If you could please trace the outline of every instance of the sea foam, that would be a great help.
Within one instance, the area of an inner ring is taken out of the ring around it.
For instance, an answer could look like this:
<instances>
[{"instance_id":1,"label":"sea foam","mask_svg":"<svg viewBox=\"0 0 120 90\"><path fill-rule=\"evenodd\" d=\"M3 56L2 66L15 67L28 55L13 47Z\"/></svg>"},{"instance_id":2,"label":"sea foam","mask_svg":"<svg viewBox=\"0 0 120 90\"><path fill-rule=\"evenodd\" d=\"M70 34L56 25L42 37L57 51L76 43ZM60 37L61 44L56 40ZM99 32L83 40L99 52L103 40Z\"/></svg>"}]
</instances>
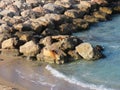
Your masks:
<instances>
[{"instance_id":1,"label":"sea foam","mask_svg":"<svg viewBox=\"0 0 120 90\"><path fill-rule=\"evenodd\" d=\"M72 84L74 84L82 87L85 88L93 89L98 90L115 90L110 88L106 88L102 85L97 86L99 85L97 85L84 83L80 81L79 81L73 77L74 78L70 78L66 76L62 73L58 71L49 65L48 64L45 68L54 76L58 78L62 79Z\"/></svg>"}]
</instances>

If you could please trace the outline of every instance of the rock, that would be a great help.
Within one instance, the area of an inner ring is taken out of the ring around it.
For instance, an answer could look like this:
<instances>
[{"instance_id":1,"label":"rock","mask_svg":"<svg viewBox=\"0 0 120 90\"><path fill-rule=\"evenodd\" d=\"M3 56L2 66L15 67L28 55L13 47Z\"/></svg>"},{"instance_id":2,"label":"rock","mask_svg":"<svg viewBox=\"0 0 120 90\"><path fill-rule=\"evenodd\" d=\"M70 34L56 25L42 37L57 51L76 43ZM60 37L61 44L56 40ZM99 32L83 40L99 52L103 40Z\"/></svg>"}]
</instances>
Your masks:
<instances>
[{"instance_id":1,"label":"rock","mask_svg":"<svg viewBox=\"0 0 120 90\"><path fill-rule=\"evenodd\" d=\"M2 49L15 49L18 42L16 38L10 38L8 39L3 41L2 44Z\"/></svg>"},{"instance_id":2,"label":"rock","mask_svg":"<svg viewBox=\"0 0 120 90\"><path fill-rule=\"evenodd\" d=\"M71 35L73 30L73 26L72 28L73 25L69 23L64 23L66 24L61 24L59 27L60 34L65 35Z\"/></svg>"},{"instance_id":3,"label":"rock","mask_svg":"<svg viewBox=\"0 0 120 90\"><path fill-rule=\"evenodd\" d=\"M96 59L104 58L106 56L102 54L103 49L100 45L96 45L94 48L94 55L93 60L98 60Z\"/></svg>"},{"instance_id":4,"label":"rock","mask_svg":"<svg viewBox=\"0 0 120 90\"><path fill-rule=\"evenodd\" d=\"M52 37L50 36L48 36L46 37L42 39L41 39L39 43L45 45L43 46L48 46L52 44Z\"/></svg>"},{"instance_id":5,"label":"rock","mask_svg":"<svg viewBox=\"0 0 120 90\"><path fill-rule=\"evenodd\" d=\"M5 24L0 25L0 33L10 33L12 30L12 28L5 23Z\"/></svg>"},{"instance_id":6,"label":"rock","mask_svg":"<svg viewBox=\"0 0 120 90\"><path fill-rule=\"evenodd\" d=\"M73 19L73 22L72 22L77 31L85 30L89 28L89 23L86 21L82 19Z\"/></svg>"},{"instance_id":7,"label":"rock","mask_svg":"<svg viewBox=\"0 0 120 90\"><path fill-rule=\"evenodd\" d=\"M99 10L104 13L108 14L112 14L112 10L110 8L106 7L100 7Z\"/></svg>"},{"instance_id":8,"label":"rock","mask_svg":"<svg viewBox=\"0 0 120 90\"><path fill-rule=\"evenodd\" d=\"M26 42L31 40L34 34L34 32L32 31L24 31L22 32L16 32L15 35L20 39L18 40L25 41Z\"/></svg>"},{"instance_id":9,"label":"rock","mask_svg":"<svg viewBox=\"0 0 120 90\"><path fill-rule=\"evenodd\" d=\"M63 7L68 9L69 8L72 6L72 2L69 2L73 0L56 0L55 3L55 4Z\"/></svg>"},{"instance_id":10,"label":"rock","mask_svg":"<svg viewBox=\"0 0 120 90\"><path fill-rule=\"evenodd\" d=\"M78 10L73 10L75 9L71 10L67 10L64 14L69 17L76 18L80 17L79 16L79 14Z\"/></svg>"},{"instance_id":11,"label":"rock","mask_svg":"<svg viewBox=\"0 0 120 90\"><path fill-rule=\"evenodd\" d=\"M113 12L116 13L120 13L120 6L116 6L113 8Z\"/></svg>"},{"instance_id":12,"label":"rock","mask_svg":"<svg viewBox=\"0 0 120 90\"><path fill-rule=\"evenodd\" d=\"M78 4L77 8L82 9L83 9L83 8L87 10L89 8L91 8L91 3L87 1L80 1L80 4Z\"/></svg>"},{"instance_id":13,"label":"rock","mask_svg":"<svg viewBox=\"0 0 120 90\"><path fill-rule=\"evenodd\" d=\"M85 60L89 60L93 59L94 54L94 50L91 44L89 43L81 43L80 45L76 46L76 50L79 54L79 55L85 59Z\"/></svg>"},{"instance_id":14,"label":"rock","mask_svg":"<svg viewBox=\"0 0 120 90\"><path fill-rule=\"evenodd\" d=\"M34 56L37 55L39 52L39 48L40 50L39 46L32 41L28 41L30 42L26 42L24 45L20 46L20 53L23 53L24 56L32 57L36 57Z\"/></svg>"},{"instance_id":15,"label":"rock","mask_svg":"<svg viewBox=\"0 0 120 90\"><path fill-rule=\"evenodd\" d=\"M31 10L25 10L21 12L21 16L25 18L27 17L28 19L28 17L31 18L36 18L35 12L34 12Z\"/></svg>"},{"instance_id":16,"label":"rock","mask_svg":"<svg viewBox=\"0 0 120 90\"><path fill-rule=\"evenodd\" d=\"M54 63L58 64L62 64L66 62L64 60L66 59L64 59L66 56L66 54L61 50L57 48L55 50L51 48L45 48L47 47L43 48L43 55L45 62Z\"/></svg>"},{"instance_id":17,"label":"rock","mask_svg":"<svg viewBox=\"0 0 120 90\"><path fill-rule=\"evenodd\" d=\"M98 22L98 19L93 16L87 15L85 15L84 18L84 20L90 23L94 23Z\"/></svg>"},{"instance_id":18,"label":"rock","mask_svg":"<svg viewBox=\"0 0 120 90\"><path fill-rule=\"evenodd\" d=\"M90 1L95 2L100 5L102 4L106 5L104 4L107 4L107 1L105 0L92 0Z\"/></svg>"},{"instance_id":19,"label":"rock","mask_svg":"<svg viewBox=\"0 0 120 90\"><path fill-rule=\"evenodd\" d=\"M59 31L54 29L46 28L41 34L41 35L46 36L59 35L61 33Z\"/></svg>"},{"instance_id":20,"label":"rock","mask_svg":"<svg viewBox=\"0 0 120 90\"><path fill-rule=\"evenodd\" d=\"M64 11L64 7L51 3L47 3L49 4L46 4L42 7L47 10L49 11L47 12L53 13L62 14Z\"/></svg>"},{"instance_id":21,"label":"rock","mask_svg":"<svg viewBox=\"0 0 120 90\"><path fill-rule=\"evenodd\" d=\"M97 11L98 12L94 12L93 15L93 16L99 20L100 21L106 21L107 19L107 15L108 14L104 13Z\"/></svg>"},{"instance_id":22,"label":"rock","mask_svg":"<svg viewBox=\"0 0 120 90\"><path fill-rule=\"evenodd\" d=\"M70 50L69 52L68 50L68 55L69 55L71 59L72 57L72 60L79 60L83 58L74 50Z\"/></svg>"},{"instance_id":23,"label":"rock","mask_svg":"<svg viewBox=\"0 0 120 90\"><path fill-rule=\"evenodd\" d=\"M43 16L48 13L43 7L39 6L40 7L36 7L31 10L36 13L36 17L40 17Z\"/></svg>"},{"instance_id":24,"label":"rock","mask_svg":"<svg viewBox=\"0 0 120 90\"><path fill-rule=\"evenodd\" d=\"M60 37L59 35L59 39L56 39L57 42L53 43L51 46L51 48L58 48L64 51L72 50L76 48L74 47L81 43L83 42L83 41L76 37L67 37L67 36L62 38L62 36ZM57 41L58 40L60 41Z\"/></svg>"}]
</instances>

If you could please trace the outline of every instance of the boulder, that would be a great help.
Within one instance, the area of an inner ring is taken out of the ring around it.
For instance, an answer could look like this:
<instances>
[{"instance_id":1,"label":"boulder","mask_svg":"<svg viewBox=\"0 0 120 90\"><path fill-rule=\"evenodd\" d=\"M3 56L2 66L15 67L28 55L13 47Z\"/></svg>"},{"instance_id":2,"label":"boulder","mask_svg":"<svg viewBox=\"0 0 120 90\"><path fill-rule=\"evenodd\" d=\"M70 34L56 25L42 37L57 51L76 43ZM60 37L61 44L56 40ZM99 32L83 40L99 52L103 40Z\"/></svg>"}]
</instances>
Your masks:
<instances>
[{"instance_id":1,"label":"boulder","mask_svg":"<svg viewBox=\"0 0 120 90\"><path fill-rule=\"evenodd\" d=\"M71 8L71 7L74 2L74 0L56 0L55 3L57 5L62 6L67 9L70 8Z\"/></svg>"},{"instance_id":2,"label":"boulder","mask_svg":"<svg viewBox=\"0 0 120 90\"><path fill-rule=\"evenodd\" d=\"M113 12L116 13L120 13L120 6L118 6L120 5L116 6L113 8Z\"/></svg>"},{"instance_id":3,"label":"boulder","mask_svg":"<svg viewBox=\"0 0 120 90\"><path fill-rule=\"evenodd\" d=\"M61 50L57 48L54 50L55 49L48 47L50 48L46 47L42 49L44 50L39 54L37 56L37 60L46 61L44 62L52 63L61 64L65 63L64 59L65 60L64 58L66 57L66 54Z\"/></svg>"},{"instance_id":4,"label":"boulder","mask_svg":"<svg viewBox=\"0 0 120 90\"><path fill-rule=\"evenodd\" d=\"M45 46L48 46L52 44L52 37L50 36L48 36L46 37L42 39L41 39L39 43Z\"/></svg>"},{"instance_id":5,"label":"boulder","mask_svg":"<svg viewBox=\"0 0 120 90\"><path fill-rule=\"evenodd\" d=\"M18 42L19 41L15 38L10 38L8 39L3 41L1 47L2 45L2 49L15 49Z\"/></svg>"},{"instance_id":6,"label":"boulder","mask_svg":"<svg viewBox=\"0 0 120 90\"><path fill-rule=\"evenodd\" d=\"M42 7L47 10L49 11L47 12L53 13L62 14L64 11L64 7L57 5L53 3L50 3L46 4Z\"/></svg>"},{"instance_id":7,"label":"boulder","mask_svg":"<svg viewBox=\"0 0 120 90\"><path fill-rule=\"evenodd\" d=\"M89 28L89 23L86 21L82 19L78 19L80 18L76 19L73 19L73 22L72 22L77 31L85 30Z\"/></svg>"},{"instance_id":8,"label":"boulder","mask_svg":"<svg viewBox=\"0 0 120 90\"><path fill-rule=\"evenodd\" d=\"M93 13L94 14L92 15L100 21L106 21L108 19L108 15L105 13L98 11L97 11Z\"/></svg>"},{"instance_id":9,"label":"boulder","mask_svg":"<svg viewBox=\"0 0 120 90\"><path fill-rule=\"evenodd\" d=\"M100 7L99 10L104 13L108 14L112 14L112 10L110 8L106 7Z\"/></svg>"},{"instance_id":10,"label":"boulder","mask_svg":"<svg viewBox=\"0 0 120 90\"><path fill-rule=\"evenodd\" d=\"M79 55L85 59L85 60L89 60L93 59L94 54L94 50L91 44L89 43L81 43L80 45L76 46L76 50L79 54Z\"/></svg>"},{"instance_id":11,"label":"boulder","mask_svg":"<svg viewBox=\"0 0 120 90\"><path fill-rule=\"evenodd\" d=\"M26 42L24 45L20 46L20 50L19 50L21 54L22 52L24 56L33 57L35 57L39 52L39 48L40 50L39 46L32 41L28 41L30 42Z\"/></svg>"},{"instance_id":12,"label":"boulder","mask_svg":"<svg viewBox=\"0 0 120 90\"><path fill-rule=\"evenodd\" d=\"M98 22L98 19L93 16L87 15L85 15L84 18L84 20L90 23L94 23Z\"/></svg>"},{"instance_id":13,"label":"boulder","mask_svg":"<svg viewBox=\"0 0 120 90\"><path fill-rule=\"evenodd\" d=\"M24 31L22 32L16 32L15 35L20 39L18 40L25 41L26 42L31 40L34 34L34 32L32 31Z\"/></svg>"}]
</instances>

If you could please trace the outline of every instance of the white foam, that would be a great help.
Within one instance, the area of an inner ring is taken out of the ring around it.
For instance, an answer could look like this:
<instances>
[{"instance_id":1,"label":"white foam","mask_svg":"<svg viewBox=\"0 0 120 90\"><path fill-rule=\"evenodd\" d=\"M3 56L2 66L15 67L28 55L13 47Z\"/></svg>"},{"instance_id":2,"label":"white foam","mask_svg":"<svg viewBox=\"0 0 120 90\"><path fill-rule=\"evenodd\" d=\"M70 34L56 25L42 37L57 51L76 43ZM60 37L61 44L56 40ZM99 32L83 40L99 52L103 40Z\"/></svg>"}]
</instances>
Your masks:
<instances>
[{"instance_id":1,"label":"white foam","mask_svg":"<svg viewBox=\"0 0 120 90\"><path fill-rule=\"evenodd\" d=\"M70 78L66 76L60 72L53 68L49 65L48 64L45 68L49 71L50 71L52 75L58 78L63 79L68 82L72 84L75 84L82 87L87 88L98 90L113 90L115 89L107 88L106 88L102 85L96 86L98 85L84 83L79 81L73 77L74 78Z\"/></svg>"}]
</instances>

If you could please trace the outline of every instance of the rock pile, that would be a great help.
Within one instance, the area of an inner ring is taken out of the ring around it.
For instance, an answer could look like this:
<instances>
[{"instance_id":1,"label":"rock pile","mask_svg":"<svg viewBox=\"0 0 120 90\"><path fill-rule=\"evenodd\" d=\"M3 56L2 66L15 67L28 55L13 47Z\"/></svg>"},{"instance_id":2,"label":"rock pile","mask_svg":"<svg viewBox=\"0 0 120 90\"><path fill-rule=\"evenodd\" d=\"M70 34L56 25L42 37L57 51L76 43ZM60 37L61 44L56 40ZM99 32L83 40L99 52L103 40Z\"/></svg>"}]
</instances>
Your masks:
<instances>
[{"instance_id":1,"label":"rock pile","mask_svg":"<svg viewBox=\"0 0 120 90\"><path fill-rule=\"evenodd\" d=\"M89 43L85 43L80 39L79 38L74 36L69 36L74 32L79 32L88 29L91 24L96 22L109 20L112 13L120 13L120 1L116 2L112 2L110 3L106 0L93 0L89 1L69 0L1 0L0 3L0 47L3 53L12 51L13 55L22 55L30 58L33 57L39 60L51 63L55 63L60 64L75 60L81 59L82 58L88 60L95 60L100 58L103 57L102 52L101 54L102 49L97 49L102 47L99 46L94 47Z\"/></svg>"}]
</instances>

